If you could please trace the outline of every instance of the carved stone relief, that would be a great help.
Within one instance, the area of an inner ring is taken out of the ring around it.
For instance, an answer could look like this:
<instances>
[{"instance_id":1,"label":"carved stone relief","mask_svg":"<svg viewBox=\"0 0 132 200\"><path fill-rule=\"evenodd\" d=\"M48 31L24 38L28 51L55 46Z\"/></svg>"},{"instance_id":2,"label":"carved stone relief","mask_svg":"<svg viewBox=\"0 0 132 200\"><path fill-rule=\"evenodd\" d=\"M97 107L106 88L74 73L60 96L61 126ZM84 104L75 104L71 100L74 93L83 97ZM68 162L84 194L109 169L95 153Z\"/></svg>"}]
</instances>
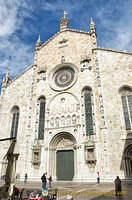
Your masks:
<instances>
[{"instance_id":1,"label":"carved stone relief","mask_svg":"<svg viewBox=\"0 0 132 200\"><path fill-rule=\"evenodd\" d=\"M48 115L47 124L48 124L48 128L54 128L65 127L78 125L80 122L80 106L76 98L72 95L68 93L62 93L53 98L53 99L48 107L47 111Z\"/></svg>"},{"instance_id":2,"label":"carved stone relief","mask_svg":"<svg viewBox=\"0 0 132 200\"><path fill-rule=\"evenodd\" d=\"M55 126L58 127L59 127L59 117L56 117L55 120Z\"/></svg>"},{"instance_id":3,"label":"carved stone relief","mask_svg":"<svg viewBox=\"0 0 132 200\"><path fill-rule=\"evenodd\" d=\"M87 160L91 161L94 160L94 149L87 149Z\"/></svg>"},{"instance_id":4,"label":"carved stone relief","mask_svg":"<svg viewBox=\"0 0 132 200\"><path fill-rule=\"evenodd\" d=\"M61 119L61 126L64 127L65 125L65 116L62 116Z\"/></svg>"},{"instance_id":5,"label":"carved stone relief","mask_svg":"<svg viewBox=\"0 0 132 200\"><path fill-rule=\"evenodd\" d=\"M73 142L71 140L63 138L57 145L57 147L64 147L73 146Z\"/></svg>"},{"instance_id":6,"label":"carved stone relief","mask_svg":"<svg viewBox=\"0 0 132 200\"><path fill-rule=\"evenodd\" d=\"M65 48L64 47L68 46L68 39L63 38L60 42L59 40L59 46L57 47L61 48Z\"/></svg>"},{"instance_id":7,"label":"carved stone relief","mask_svg":"<svg viewBox=\"0 0 132 200\"><path fill-rule=\"evenodd\" d=\"M41 81L39 80L44 80L45 82L46 78L46 66L45 68L44 63L39 69L37 75L37 82Z\"/></svg>"},{"instance_id":8,"label":"carved stone relief","mask_svg":"<svg viewBox=\"0 0 132 200\"><path fill-rule=\"evenodd\" d=\"M95 147L93 143L94 142L90 142L89 140L88 144L85 145L86 155L86 162L90 167L94 167L96 163L95 152Z\"/></svg>"},{"instance_id":9,"label":"carved stone relief","mask_svg":"<svg viewBox=\"0 0 132 200\"><path fill-rule=\"evenodd\" d=\"M40 145L38 140L36 139L35 139L32 145L32 162L34 169L38 169L40 167L41 159L40 160L41 156L41 145Z\"/></svg>"},{"instance_id":10,"label":"carved stone relief","mask_svg":"<svg viewBox=\"0 0 132 200\"><path fill-rule=\"evenodd\" d=\"M67 116L66 125L69 126L71 125L71 119L70 115Z\"/></svg>"},{"instance_id":11,"label":"carved stone relief","mask_svg":"<svg viewBox=\"0 0 132 200\"><path fill-rule=\"evenodd\" d=\"M72 118L72 124L76 124L76 115L73 115Z\"/></svg>"},{"instance_id":12,"label":"carved stone relief","mask_svg":"<svg viewBox=\"0 0 132 200\"><path fill-rule=\"evenodd\" d=\"M80 60L81 68L81 72L82 72L87 69L90 70L92 69L91 59L89 55L86 54L86 51L82 57L81 55L81 62Z\"/></svg>"},{"instance_id":13,"label":"carved stone relief","mask_svg":"<svg viewBox=\"0 0 132 200\"><path fill-rule=\"evenodd\" d=\"M48 124L48 128L53 128L66 127L79 124L80 118L80 116L75 114L73 115L58 116L54 118L52 116L48 121L47 119Z\"/></svg>"}]
</instances>

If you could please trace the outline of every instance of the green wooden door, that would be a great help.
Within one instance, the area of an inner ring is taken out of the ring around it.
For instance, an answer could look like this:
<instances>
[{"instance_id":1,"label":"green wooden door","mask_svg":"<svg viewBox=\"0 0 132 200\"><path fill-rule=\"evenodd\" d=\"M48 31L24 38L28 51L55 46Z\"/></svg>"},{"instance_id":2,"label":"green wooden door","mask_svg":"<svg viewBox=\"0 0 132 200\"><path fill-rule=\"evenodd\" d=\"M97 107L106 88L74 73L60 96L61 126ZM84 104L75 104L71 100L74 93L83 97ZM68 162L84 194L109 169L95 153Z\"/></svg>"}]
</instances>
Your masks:
<instances>
[{"instance_id":1,"label":"green wooden door","mask_svg":"<svg viewBox=\"0 0 132 200\"><path fill-rule=\"evenodd\" d=\"M57 179L60 180L72 180L74 175L74 152L72 150L69 150L65 151L57 151Z\"/></svg>"}]
</instances>

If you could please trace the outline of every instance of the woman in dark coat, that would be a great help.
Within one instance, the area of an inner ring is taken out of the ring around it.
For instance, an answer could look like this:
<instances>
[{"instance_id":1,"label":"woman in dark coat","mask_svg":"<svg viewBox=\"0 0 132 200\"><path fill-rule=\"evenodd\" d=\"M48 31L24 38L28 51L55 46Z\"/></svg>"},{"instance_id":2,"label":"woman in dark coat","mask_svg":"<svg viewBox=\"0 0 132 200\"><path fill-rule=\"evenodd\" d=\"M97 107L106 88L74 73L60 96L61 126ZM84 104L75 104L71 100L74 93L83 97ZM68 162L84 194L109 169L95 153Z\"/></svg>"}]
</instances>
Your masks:
<instances>
[{"instance_id":1,"label":"woman in dark coat","mask_svg":"<svg viewBox=\"0 0 132 200\"><path fill-rule=\"evenodd\" d=\"M117 178L115 180L115 192L116 194L114 195L118 196L118 193L120 197L122 189L121 186L121 181L118 175Z\"/></svg>"}]
</instances>

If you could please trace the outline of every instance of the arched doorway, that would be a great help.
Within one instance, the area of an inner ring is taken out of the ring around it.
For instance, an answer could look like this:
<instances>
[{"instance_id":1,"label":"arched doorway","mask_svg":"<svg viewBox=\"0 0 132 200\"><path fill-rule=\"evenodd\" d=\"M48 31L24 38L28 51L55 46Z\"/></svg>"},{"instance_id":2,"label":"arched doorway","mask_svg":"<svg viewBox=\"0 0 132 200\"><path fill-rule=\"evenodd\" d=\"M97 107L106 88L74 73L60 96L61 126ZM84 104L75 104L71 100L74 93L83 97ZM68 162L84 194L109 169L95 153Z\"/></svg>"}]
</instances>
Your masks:
<instances>
[{"instance_id":1,"label":"arched doorway","mask_svg":"<svg viewBox=\"0 0 132 200\"><path fill-rule=\"evenodd\" d=\"M57 180L61 180L65 181L69 180L69 181L73 180L74 177L76 173L76 150L75 145L76 147L76 141L75 137L71 134L67 132L60 132L53 137L50 143L49 154L49 173L51 173Z\"/></svg>"},{"instance_id":2,"label":"arched doorway","mask_svg":"<svg viewBox=\"0 0 132 200\"><path fill-rule=\"evenodd\" d=\"M132 144L128 146L125 150L124 155L124 159L125 173L126 176L132 176Z\"/></svg>"}]
</instances>

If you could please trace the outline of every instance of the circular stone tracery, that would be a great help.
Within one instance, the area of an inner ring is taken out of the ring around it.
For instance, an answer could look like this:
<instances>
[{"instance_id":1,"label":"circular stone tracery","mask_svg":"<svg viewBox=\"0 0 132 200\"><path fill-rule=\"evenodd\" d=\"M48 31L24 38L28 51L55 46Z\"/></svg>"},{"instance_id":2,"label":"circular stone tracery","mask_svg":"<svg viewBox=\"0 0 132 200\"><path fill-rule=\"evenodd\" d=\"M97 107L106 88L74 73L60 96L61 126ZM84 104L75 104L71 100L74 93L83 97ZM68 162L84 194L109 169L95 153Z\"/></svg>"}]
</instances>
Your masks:
<instances>
[{"instance_id":1,"label":"circular stone tracery","mask_svg":"<svg viewBox=\"0 0 132 200\"><path fill-rule=\"evenodd\" d=\"M74 78L75 71L71 68L67 67L63 68L62 68L56 71L53 77L55 84L59 87L65 87L71 84Z\"/></svg>"},{"instance_id":2,"label":"circular stone tracery","mask_svg":"<svg viewBox=\"0 0 132 200\"><path fill-rule=\"evenodd\" d=\"M62 91L66 90L75 84L76 81L78 77L78 68L72 63L71 63L65 62L67 63L62 63L53 68L51 72L49 74L49 84L52 89L58 91Z\"/></svg>"}]
</instances>

